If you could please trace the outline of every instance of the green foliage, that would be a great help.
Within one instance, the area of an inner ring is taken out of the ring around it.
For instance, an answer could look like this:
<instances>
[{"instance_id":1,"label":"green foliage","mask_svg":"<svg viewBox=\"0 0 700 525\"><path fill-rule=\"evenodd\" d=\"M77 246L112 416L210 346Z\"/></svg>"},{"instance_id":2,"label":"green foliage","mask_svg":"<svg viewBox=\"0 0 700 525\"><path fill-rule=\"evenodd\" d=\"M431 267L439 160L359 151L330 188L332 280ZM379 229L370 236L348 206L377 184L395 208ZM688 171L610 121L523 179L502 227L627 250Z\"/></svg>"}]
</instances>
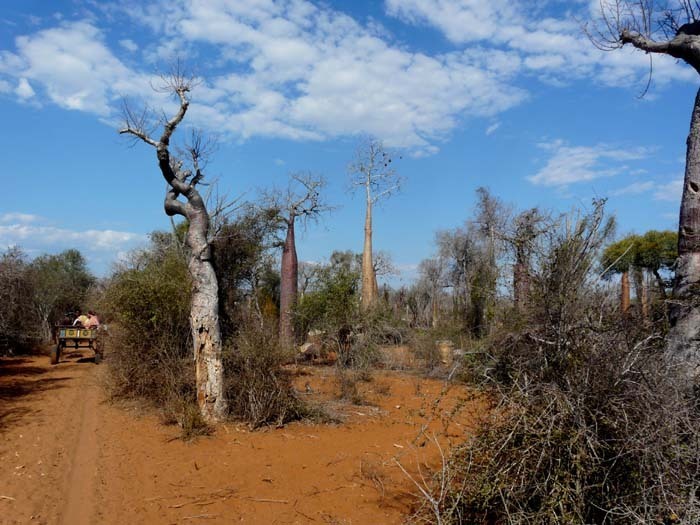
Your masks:
<instances>
[{"instance_id":1,"label":"green foliage","mask_svg":"<svg viewBox=\"0 0 700 525\"><path fill-rule=\"evenodd\" d=\"M601 260L602 269L605 270L604 277L608 277L614 274L628 272L634 264L637 252L636 245L639 236L631 235L607 246L602 255Z\"/></svg>"},{"instance_id":2,"label":"green foliage","mask_svg":"<svg viewBox=\"0 0 700 525\"><path fill-rule=\"evenodd\" d=\"M673 267L678 256L678 236L676 232L652 230L637 238L636 247L636 251L634 263L637 267L646 269L650 271L669 270Z\"/></svg>"},{"instance_id":3,"label":"green foliage","mask_svg":"<svg viewBox=\"0 0 700 525\"><path fill-rule=\"evenodd\" d=\"M312 288L300 299L296 314L296 319L299 326L299 333L305 334L310 330L321 330L337 334L343 331L349 331L359 313L359 294L361 273L356 261L356 257L350 252L334 252L331 256L329 264L325 265L317 270L316 280Z\"/></svg>"},{"instance_id":4,"label":"green foliage","mask_svg":"<svg viewBox=\"0 0 700 525\"><path fill-rule=\"evenodd\" d=\"M88 270L85 259L79 251L71 249L56 255L42 255L33 260L30 265L31 279L33 283L33 303L43 327L45 340L50 337L50 328L62 319L67 313L86 308L85 301L89 288L95 283L95 279Z\"/></svg>"},{"instance_id":5,"label":"green foliage","mask_svg":"<svg viewBox=\"0 0 700 525\"><path fill-rule=\"evenodd\" d=\"M183 256L173 248L163 252L142 252L130 266L118 271L112 276L106 289L103 308L106 315L124 327L134 327L136 337L145 332L157 339L161 337L179 337L189 331L190 279L186 263Z\"/></svg>"},{"instance_id":6,"label":"green foliage","mask_svg":"<svg viewBox=\"0 0 700 525\"><path fill-rule=\"evenodd\" d=\"M601 267L607 270L605 277L615 273L629 272L633 267L654 272L661 270L671 270L678 255L677 250L677 233L670 231L663 231L651 230L642 235L630 235L608 246L601 257Z\"/></svg>"},{"instance_id":7,"label":"green foliage","mask_svg":"<svg viewBox=\"0 0 700 525\"><path fill-rule=\"evenodd\" d=\"M196 417L196 397L189 318L191 290L187 265L179 244L168 234L152 234L152 246L148 249L134 254L131 259L115 272L107 282L101 305L105 318L110 320L109 378L111 394L116 398L141 400L160 410L166 422L179 423L184 436L190 436L206 429Z\"/></svg>"},{"instance_id":8,"label":"green foliage","mask_svg":"<svg viewBox=\"0 0 700 525\"><path fill-rule=\"evenodd\" d=\"M279 304L279 291L280 279L278 271L273 267L274 260L270 255L270 249L275 246L278 226L273 211L248 207L235 220L223 225L213 243L213 262L219 284L219 298L222 335L226 339L235 335L236 327L240 325L246 314L240 309L246 298L251 298L256 305L274 304L276 309Z\"/></svg>"}]
</instances>

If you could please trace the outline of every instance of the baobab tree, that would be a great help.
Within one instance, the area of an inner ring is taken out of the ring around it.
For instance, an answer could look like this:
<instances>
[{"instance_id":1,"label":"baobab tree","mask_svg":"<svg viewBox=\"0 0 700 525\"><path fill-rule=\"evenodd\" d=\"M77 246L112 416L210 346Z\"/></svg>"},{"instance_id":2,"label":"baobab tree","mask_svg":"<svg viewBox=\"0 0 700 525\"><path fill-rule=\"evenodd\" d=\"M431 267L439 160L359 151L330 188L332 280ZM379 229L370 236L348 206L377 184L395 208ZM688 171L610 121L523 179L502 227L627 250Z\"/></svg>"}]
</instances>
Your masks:
<instances>
[{"instance_id":1,"label":"baobab tree","mask_svg":"<svg viewBox=\"0 0 700 525\"><path fill-rule=\"evenodd\" d=\"M665 54L682 61L700 73L700 3L695 0L678 0L671 2L660 0L600 0L599 22L586 29L593 43L603 50L614 50L629 45L652 56L656 54ZM669 334L668 347L669 356L687 369L689 377L696 378L700 372L700 302L697 295L700 281L700 91L698 89L691 116L690 129L687 141L685 173L680 208L678 238L678 255L670 314L672 328Z\"/></svg>"},{"instance_id":2,"label":"baobab tree","mask_svg":"<svg viewBox=\"0 0 700 525\"><path fill-rule=\"evenodd\" d=\"M278 220L286 231L281 263L279 334L280 343L286 346L291 346L294 342L294 327L293 316L298 297L298 260L296 248L295 225L298 218L304 222L315 219L322 213L331 209L322 200L321 191L325 185L325 178L308 173L290 175L289 185L285 191L268 194L265 198L267 208L273 211Z\"/></svg>"},{"instance_id":3,"label":"baobab tree","mask_svg":"<svg viewBox=\"0 0 700 525\"><path fill-rule=\"evenodd\" d=\"M361 303L362 309L368 309L375 305L378 298L378 287L372 252L372 241L373 231L372 214L374 205L381 200L389 197L400 190L402 180L393 167L393 158L391 153L386 150L382 142L373 138L366 138L361 142L356 151L354 160L348 168L353 189L363 188L365 194L366 204L366 209L364 231L364 243L362 257Z\"/></svg>"},{"instance_id":4,"label":"baobab tree","mask_svg":"<svg viewBox=\"0 0 700 525\"><path fill-rule=\"evenodd\" d=\"M530 293L530 260L536 239L546 230L546 218L536 207L522 212L513 219L512 224L507 230L503 238L512 250L514 255L513 276L513 296L515 309L521 312L528 301Z\"/></svg>"},{"instance_id":5,"label":"baobab tree","mask_svg":"<svg viewBox=\"0 0 700 525\"><path fill-rule=\"evenodd\" d=\"M601 260L601 265L603 269L602 276L605 278L609 278L616 274L620 274L620 312L625 313L630 309L630 272L635 270L634 263L637 252L636 247L638 239L637 235L631 235L607 246L602 255Z\"/></svg>"},{"instance_id":6,"label":"baobab tree","mask_svg":"<svg viewBox=\"0 0 700 525\"><path fill-rule=\"evenodd\" d=\"M185 239L188 255L188 267L192 283L190 322L193 337L197 400L203 418L210 422L221 420L225 416L227 409L223 383L222 345L220 332L218 298L218 283L212 263L211 239L209 234L210 219L205 200L197 188L204 178L202 163L207 150L207 144L198 133L193 132L191 141L185 148L188 164L182 159L172 156L170 150L172 136L183 120L190 105L189 93L194 84L194 79L185 75L178 66L168 75L163 77L163 91L173 94L179 106L172 118L162 121L162 133L157 140L151 137L148 131L148 115L146 111L140 114L135 113L125 104L124 118L126 123L119 133L130 135L155 149L160 171L167 184L164 205L165 213L169 216L182 216L189 222Z\"/></svg>"}]
</instances>

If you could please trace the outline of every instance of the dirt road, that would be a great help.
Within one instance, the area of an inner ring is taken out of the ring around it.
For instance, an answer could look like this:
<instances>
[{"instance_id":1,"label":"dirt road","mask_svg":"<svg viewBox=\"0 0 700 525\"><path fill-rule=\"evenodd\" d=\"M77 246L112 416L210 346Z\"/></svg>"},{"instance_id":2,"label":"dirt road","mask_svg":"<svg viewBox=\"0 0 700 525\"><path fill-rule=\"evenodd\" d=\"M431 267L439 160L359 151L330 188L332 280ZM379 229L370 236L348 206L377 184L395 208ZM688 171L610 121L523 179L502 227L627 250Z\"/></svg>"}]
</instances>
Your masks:
<instances>
[{"instance_id":1,"label":"dirt road","mask_svg":"<svg viewBox=\"0 0 700 525\"><path fill-rule=\"evenodd\" d=\"M370 406L345 407L348 419L341 425L292 424L284 428L250 433L244 425L222 424L214 436L187 443L177 440L177 428L162 426L156 418L104 402L100 375L104 369L78 354L68 355L67 361L51 368L46 357L0 358L0 524L88 524L263 523L332 523L336 524L401 523L413 507L415 488L397 466L397 460L414 474L418 464L435 466L440 451L427 439L414 440L425 424L440 432L443 439L462 439L471 427L472 415L450 416L449 411L464 392L450 392L437 412L430 409L443 384L387 372L365 386ZM316 395L332 398L333 376L326 371L312 371L303 380ZM481 409L473 403L474 414Z\"/></svg>"}]
</instances>

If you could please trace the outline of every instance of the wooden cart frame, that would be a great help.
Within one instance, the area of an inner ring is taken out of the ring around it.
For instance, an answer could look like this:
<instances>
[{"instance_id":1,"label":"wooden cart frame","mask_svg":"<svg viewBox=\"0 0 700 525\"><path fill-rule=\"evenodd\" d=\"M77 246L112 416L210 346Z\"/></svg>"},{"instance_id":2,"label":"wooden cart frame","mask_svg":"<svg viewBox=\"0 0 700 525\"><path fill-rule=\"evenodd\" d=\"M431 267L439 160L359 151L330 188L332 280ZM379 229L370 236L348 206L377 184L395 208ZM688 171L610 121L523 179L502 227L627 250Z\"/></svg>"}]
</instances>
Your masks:
<instances>
[{"instance_id":1,"label":"wooden cart frame","mask_svg":"<svg viewBox=\"0 0 700 525\"><path fill-rule=\"evenodd\" d=\"M51 351L51 364L57 364L59 361L64 349L68 348L75 349L90 349L94 351L95 355L94 359L96 364L100 363L102 359L102 339L99 329L92 329L80 328L72 326L58 326L56 332L56 344Z\"/></svg>"}]
</instances>

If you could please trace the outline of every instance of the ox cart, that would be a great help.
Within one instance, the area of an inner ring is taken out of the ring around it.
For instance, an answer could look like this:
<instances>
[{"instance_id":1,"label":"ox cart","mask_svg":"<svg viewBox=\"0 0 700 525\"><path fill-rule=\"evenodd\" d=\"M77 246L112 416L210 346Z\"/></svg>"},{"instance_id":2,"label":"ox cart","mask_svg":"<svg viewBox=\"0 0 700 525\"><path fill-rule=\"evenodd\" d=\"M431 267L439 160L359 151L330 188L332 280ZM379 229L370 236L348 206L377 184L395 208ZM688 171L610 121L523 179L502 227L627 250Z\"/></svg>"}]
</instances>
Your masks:
<instances>
[{"instance_id":1,"label":"ox cart","mask_svg":"<svg viewBox=\"0 0 700 525\"><path fill-rule=\"evenodd\" d=\"M58 326L56 330L55 346L51 349L50 360L51 364L57 365L64 350L68 348L73 349L89 349L94 351L94 359L96 364L100 363L102 359L102 348L103 344L101 332L99 328L92 329L80 328L72 326Z\"/></svg>"}]
</instances>

